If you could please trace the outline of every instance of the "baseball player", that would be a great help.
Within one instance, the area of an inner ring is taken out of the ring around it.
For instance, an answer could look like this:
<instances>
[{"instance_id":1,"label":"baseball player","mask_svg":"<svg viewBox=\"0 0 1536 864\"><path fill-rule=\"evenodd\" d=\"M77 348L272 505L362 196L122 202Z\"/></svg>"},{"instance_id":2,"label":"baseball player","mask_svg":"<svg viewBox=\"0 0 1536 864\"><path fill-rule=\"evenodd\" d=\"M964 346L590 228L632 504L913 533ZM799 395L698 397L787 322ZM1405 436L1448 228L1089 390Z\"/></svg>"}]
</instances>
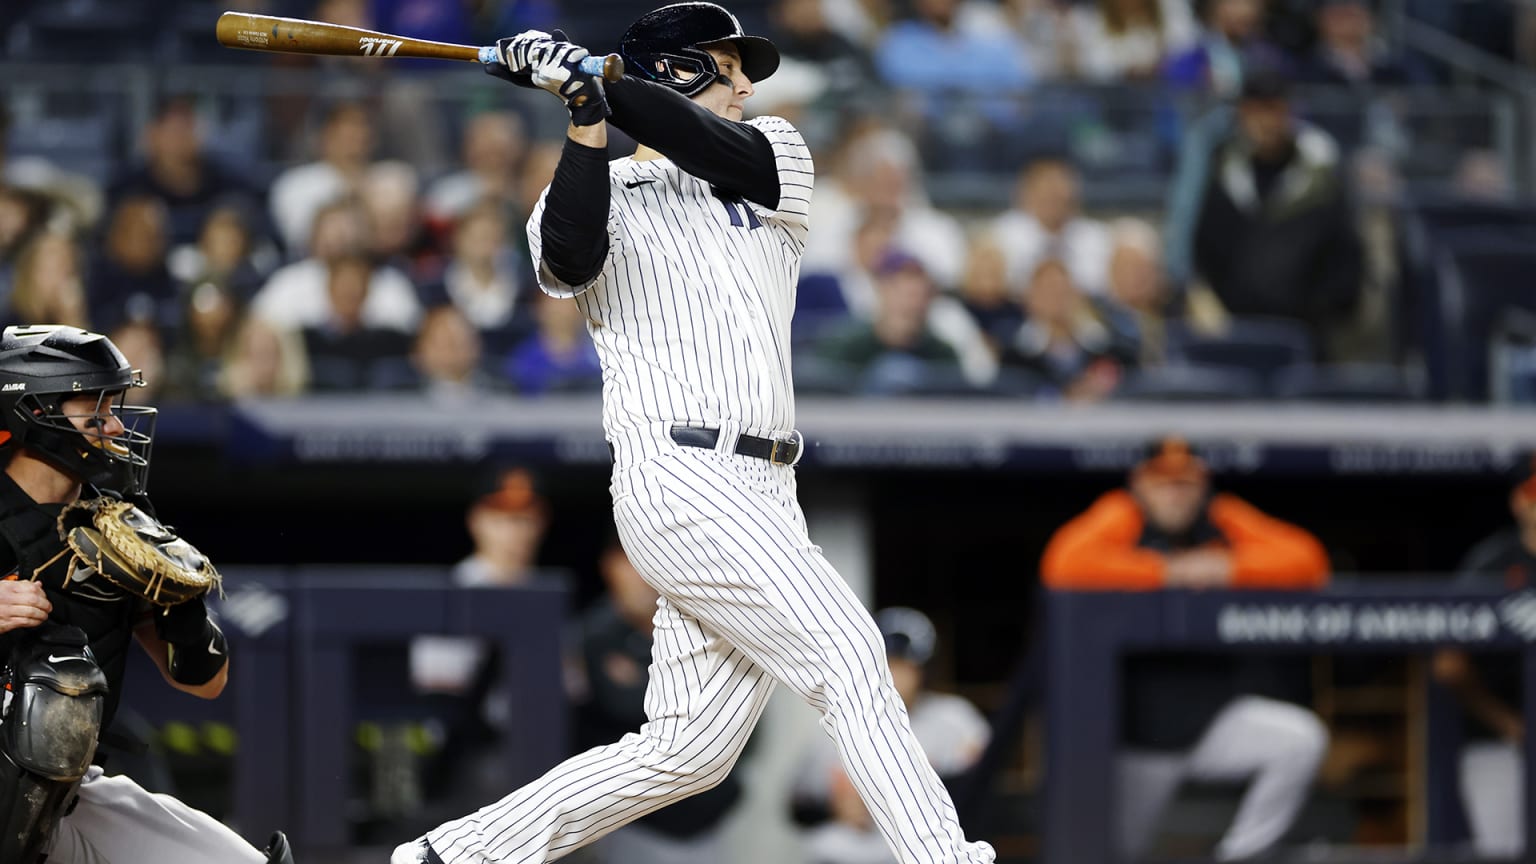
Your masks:
<instances>
[{"instance_id":1,"label":"baseball player","mask_svg":"<svg viewBox=\"0 0 1536 864\"><path fill-rule=\"evenodd\" d=\"M227 644L199 597L152 615L148 603L74 558L59 527L71 503L105 494L151 509L143 490L153 432L154 408L123 406L125 393L144 381L106 336L64 326L9 326L0 335L0 437L0 574L0 671L4 695L0 707L0 861L15 864L157 864L194 861L215 864L293 864L285 837L276 832L265 852L256 849L219 821L164 794L151 794L125 776L105 776L96 753L98 733L110 725L118 703L129 644L136 639L175 689L205 698L216 698L227 683ZM181 543L188 556L199 553Z\"/></svg>"},{"instance_id":2,"label":"baseball player","mask_svg":"<svg viewBox=\"0 0 1536 864\"><path fill-rule=\"evenodd\" d=\"M790 371L790 324L814 173L810 153L798 130L779 117L742 120L744 102L780 62L771 42L745 34L732 14L711 3L687 1L648 12L627 28L619 48L630 76L606 85L579 69L586 50L535 30L501 41L504 77L556 93L570 109L571 122L555 176L529 219L530 250L544 292L573 299L586 317L603 366L605 432L614 460L611 489L621 543L639 572L659 593L645 723L618 741L574 756L509 796L396 849L393 864L552 861L649 812L720 783L734 765L777 680L818 709L851 779L899 862L993 862L991 846L965 840L951 800L917 743L886 663L883 639L869 613L807 535L793 469L801 454ZM640 144L634 155L608 163L605 150L609 122Z\"/></svg>"}]
</instances>

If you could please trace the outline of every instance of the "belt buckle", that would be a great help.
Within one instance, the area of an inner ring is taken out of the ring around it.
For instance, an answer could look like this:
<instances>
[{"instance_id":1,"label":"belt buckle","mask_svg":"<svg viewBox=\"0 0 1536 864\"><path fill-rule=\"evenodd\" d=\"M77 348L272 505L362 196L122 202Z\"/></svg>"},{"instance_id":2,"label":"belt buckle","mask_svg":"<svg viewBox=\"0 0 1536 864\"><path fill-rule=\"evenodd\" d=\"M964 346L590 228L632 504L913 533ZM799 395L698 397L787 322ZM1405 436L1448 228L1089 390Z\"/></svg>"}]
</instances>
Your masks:
<instances>
[{"instance_id":1,"label":"belt buckle","mask_svg":"<svg viewBox=\"0 0 1536 864\"><path fill-rule=\"evenodd\" d=\"M785 465L792 467L798 464L804 452L803 437L798 430L792 430L788 439L774 438L769 460L772 464ZM781 458L781 448L793 448L791 458L786 459Z\"/></svg>"}]
</instances>

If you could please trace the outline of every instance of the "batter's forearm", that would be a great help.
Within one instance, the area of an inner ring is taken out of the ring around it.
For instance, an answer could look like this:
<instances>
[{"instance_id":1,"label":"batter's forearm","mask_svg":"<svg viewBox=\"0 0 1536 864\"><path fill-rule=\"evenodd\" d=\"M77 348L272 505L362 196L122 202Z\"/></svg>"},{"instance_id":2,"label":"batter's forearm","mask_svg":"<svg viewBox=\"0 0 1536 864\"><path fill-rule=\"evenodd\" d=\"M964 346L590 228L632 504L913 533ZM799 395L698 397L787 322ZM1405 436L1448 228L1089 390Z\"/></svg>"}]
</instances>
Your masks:
<instances>
[{"instance_id":1,"label":"batter's forearm","mask_svg":"<svg viewBox=\"0 0 1536 864\"><path fill-rule=\"evenodd\" d=\"M540 222L542 264L561 281L570 285L584 285L599 273L608 252L607 224L610 200L605 123L586 127L571 127L548 193ZM600 140L603 144L587 143Z\"/></svg>"},{"instance_id":2,"label":"batter's forearm","mask_svg":"<svg viewBox=\"0 0 1536 864\"><path fill-rule=\"evenodd\" d=\"M777 210L780 196L779 181L773 149L766 136L756 128L720 117L668 88L628 76L605 89L611 113L610 122L638 142L662 153L687 173L764 206Z\"/></svg>"}]
</instances>

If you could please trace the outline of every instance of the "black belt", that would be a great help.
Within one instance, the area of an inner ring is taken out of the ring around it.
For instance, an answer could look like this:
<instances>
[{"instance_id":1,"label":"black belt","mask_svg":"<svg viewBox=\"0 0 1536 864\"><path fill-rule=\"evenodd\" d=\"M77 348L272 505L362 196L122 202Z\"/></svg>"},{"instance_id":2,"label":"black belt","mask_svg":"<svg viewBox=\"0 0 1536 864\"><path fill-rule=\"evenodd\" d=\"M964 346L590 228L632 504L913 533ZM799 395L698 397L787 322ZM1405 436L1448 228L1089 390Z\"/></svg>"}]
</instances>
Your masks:
<instances>
[{"instance_id":1,"label":"black belt","mask_svg":"<svg viewBox=\"0 0 1536 864\"><path fill-rule=\"evenodd\" d=\"M793 465L798 462L804 444L798 433L794 433L794 437L789 440L774 439L742 434L738 436L734 448L736 454L765 460L774 464ZM670 429L670 437L679 445L713 450L717 447L720 429L676 425Z\"/></svg>"},{"instance_id":2,"label":"black belt","mask_svg":"<svg viewBox=\"0 0 1536 864\"><path fill-rule=\"evenodd\" d=\"M774 464L791 465L797 464L803 452L803 439L797 431L789 441L743 434L738 436L734 449L735 454L766 460ZM670 428L670 436L674 442L682 446L714 450L717 446L721 430L714 428L675 425ZM614 446L609 442L610 457L614 455Z\"/></svg>"}]
</instances>

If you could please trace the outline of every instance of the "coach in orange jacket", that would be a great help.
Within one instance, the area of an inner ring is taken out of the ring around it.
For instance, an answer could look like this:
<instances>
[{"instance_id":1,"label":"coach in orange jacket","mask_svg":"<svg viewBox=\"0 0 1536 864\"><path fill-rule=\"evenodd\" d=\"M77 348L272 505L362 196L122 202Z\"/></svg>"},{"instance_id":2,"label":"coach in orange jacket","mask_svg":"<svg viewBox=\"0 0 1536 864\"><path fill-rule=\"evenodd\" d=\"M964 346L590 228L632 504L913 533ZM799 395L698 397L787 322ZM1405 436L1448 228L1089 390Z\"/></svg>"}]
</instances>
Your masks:
<instances>
[{"instance_id":1,"label":"coach in orange jacket","mask_svg":"<svg viewBox=\"0 0 1536 864\"><path fill-rule=\"evenodd\" d=\"M1313 712L1299 705L1307 673L1294 661L1206 654L1135 656L1126 665L1123 727L1127 748L1120 754L1119 841L1126 858L1142 858L1162 810L1185 779L1246 782L1246 789L1236 815L1215 849L1217 860L1241 860L1265 853L1287 832L1304 802L1328 744L1327 729ZM1040 570L1045 585L1054 590L1153 591L1163 589L1313 589L1325 585L1331 568L1321 543L1306 530L1273 518L1230 494L1212 494L1208 468L1181 439L1156 441L1131 472L1127 488L1106 493L1085 512L1060 528L1047 546Z\"/></svg>"}]
</instances>

